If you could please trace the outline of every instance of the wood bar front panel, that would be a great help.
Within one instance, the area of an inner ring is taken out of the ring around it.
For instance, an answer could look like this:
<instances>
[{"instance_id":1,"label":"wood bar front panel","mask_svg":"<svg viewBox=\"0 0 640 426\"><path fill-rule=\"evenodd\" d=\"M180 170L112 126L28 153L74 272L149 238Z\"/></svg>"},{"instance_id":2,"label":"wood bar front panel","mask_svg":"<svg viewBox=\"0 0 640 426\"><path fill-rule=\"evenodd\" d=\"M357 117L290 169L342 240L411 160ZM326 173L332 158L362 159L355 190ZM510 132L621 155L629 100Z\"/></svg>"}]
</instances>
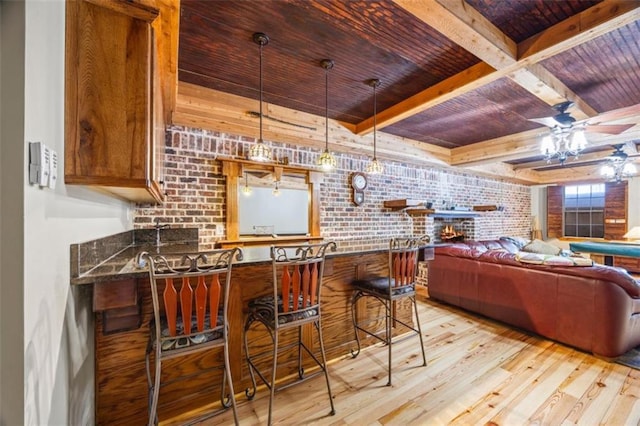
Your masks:
<instances>
[{"instance_id":1,"label":"wood bar front panel","mask_svg":"<svg viewBox=\"0 0 640 426\"><path fill-rule=\"evenodd\" d=\"M147 388L144 358L148 335L148 326L152 313L148 280L140 279L137 290L141 303L141 327L134 330L117 333L104 334L104 324L100 314L96 314L96 424L145 424L147 409ZM354 333L351 319L350 300L352 292L350 283L356 276L356 270L364 271L368 274L386 274L388 255L386 251L361 254L357 253L333 256L326 261L322 298L322 325L326 352L329 360L349 354L354 345ZM159 419L170 417L179 412L201 407L219 400L220 372L194 374L219 362L221 358L220 352L215 350L209 353L195 355L177 365L168 367L162 379L165 383L180 375L194 375L187 380L162 387L160 394L159 409ZM242 394L250 383L244 359L242 337L244 318L248 300L257 296L271 293L271 264L266 262L235 266L232 273L232 292L230 298L230 358L235 391L242 403ZM251 347L271 344L266 332L258 328L249 334ZM284 356L278 370L278 376L283 377L294 372L293 357ZM303 338L317 348L317 335L312 327L305 327ZM400 316L410 322L412 317L409 304L398 305ZM372 305L373 312L358 310L358 315L379 313L378 308ZM364 346L376 343L373 338L363 340Z\"/></svg>"}]
</instances>

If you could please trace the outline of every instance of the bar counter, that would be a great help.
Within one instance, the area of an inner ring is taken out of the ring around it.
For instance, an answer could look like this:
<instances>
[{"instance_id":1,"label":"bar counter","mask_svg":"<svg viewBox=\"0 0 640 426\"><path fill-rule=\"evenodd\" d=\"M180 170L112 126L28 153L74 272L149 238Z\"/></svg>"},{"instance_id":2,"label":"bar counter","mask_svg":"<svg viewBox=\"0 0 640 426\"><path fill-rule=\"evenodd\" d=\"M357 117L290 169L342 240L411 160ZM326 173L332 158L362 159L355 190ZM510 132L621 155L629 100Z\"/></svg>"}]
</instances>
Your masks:
<instances>
[{"instance_id":1,"label":"bar counter","mask_svg":"<svg viewBox=\"0 0 640 426\"><path fill-rule=\"evenodd\" d=\"M78 260L87 257L80 254L86 247L72 247L72 271L79 272L72 279L72 285L93 285L93 308L95 315L96 424L145 424L147 408L147 388L145 366L145 352L148 336L148 325L152 316L152 306L147 271L135 265L135 256L140 250L151 249L160 253L194 251L200 249L196 240L166 243L158 247L150 243L132 244L119 250L98 265ZM349 355L354 343L354 332L350 312L351 280L387 272L388 253L386 248L327 254L322 294L322 325L327 356L329 360ZM265 259L249 258L233 265L229 306L231 371L239 404L245 400L243 392L251 383L244 356L243 339L244 316L248 300L272 292L271 263ZM185 375L193 374L193 378L163 387L160 392L159 419L167 418L188 410L197 410L220 399L220 386L219 373L194 374L220 361L221 350L212 353L196 354L180 364L163 369L163 384L172 381L172 371ZM266 348L271 345L266 330L258 327L248 333L250 344ZM297 373L295 366L296 355L281 357L278 370L278 378ZM379 316L378 305L367 306L364 300L357 306L357 315ZM303 338L311 347L318 348L316 334L308 324L303 330ZM397 311L406 322L412 323L410 304L398 304ZM372 337L363 339L364 347L376 343ZM260 387L258 392L268 392Z\"/></svg>"}]
</instances>

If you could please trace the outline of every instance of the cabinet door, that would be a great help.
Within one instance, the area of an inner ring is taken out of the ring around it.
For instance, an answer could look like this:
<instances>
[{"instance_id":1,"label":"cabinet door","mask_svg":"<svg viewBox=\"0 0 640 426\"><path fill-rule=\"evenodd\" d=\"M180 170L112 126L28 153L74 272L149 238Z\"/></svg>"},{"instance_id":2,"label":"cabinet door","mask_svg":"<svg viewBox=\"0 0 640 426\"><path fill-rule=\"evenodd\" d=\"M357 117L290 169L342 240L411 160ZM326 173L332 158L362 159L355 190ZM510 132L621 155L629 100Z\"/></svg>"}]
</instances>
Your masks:
<instances>
[{"instance_id":1,"label":"cabinet door","mask_svg":"<svg viewBox=\"0 0 640 426\"><path fill-rule=\"evenodd\" d=\"M97 186L126 199L143 202L162 201L162 193L158 184L155 166L157 153L154 149L155 118L153 99L153 40L152 22L157 16L157 10L146 8L142 13L134 6L131 15L126 7L111 8L100 2L70 1L67 5L67 78L65 165L65 183ZM163 151L164 143L158 147Z\"/></svg>"}]
</instances>

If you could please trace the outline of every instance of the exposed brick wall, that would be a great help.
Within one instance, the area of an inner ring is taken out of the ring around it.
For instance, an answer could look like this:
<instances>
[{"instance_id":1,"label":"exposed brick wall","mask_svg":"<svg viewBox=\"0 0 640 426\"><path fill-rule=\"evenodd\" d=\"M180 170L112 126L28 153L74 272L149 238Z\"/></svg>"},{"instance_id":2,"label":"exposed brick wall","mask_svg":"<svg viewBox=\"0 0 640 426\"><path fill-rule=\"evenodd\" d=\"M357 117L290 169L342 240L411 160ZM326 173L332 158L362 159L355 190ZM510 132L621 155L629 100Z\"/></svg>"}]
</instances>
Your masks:
<instances>
[{"instance_id":1,"label":"exposed brick wall","mask_svg":"<svg viewBox=\"0 0 640 426\"><path fill-rule=\"evenodd\" d=\"M368 163L368 157L345 154L335 154L338 164L336 171L325 174L321 188L321 232L324 237L337 242L341 251L363 250L387 247L387 240L394 235L434 235L434 219L430 217L412 217L405 213L383 208L383 200L407 198L431 201L438 208L445 204L464 206L496 204L505 207L503 211L483 212L475 220L475 239L490 239L505 235L528 237L530 229L531 195L529 187L479 176L452 168L440 168L396 162L384 161L385 173L379 176L369 176L363 206L354 206L351 201L350 175L352 171L364 171ZM165 172L166 202L162 205L138 205L134 213L134 228L151 227L156 216L173 227L199 227L200 240L202 249L213 248L216 241L225 239L225 181L217 157L228 157L244 158L247 151L256 141L252 139L192 128L172 127L167 130ZM277 158L288 157L290 165L314 165L321 151L266 141Z\"/></svg>"}]
</instances>

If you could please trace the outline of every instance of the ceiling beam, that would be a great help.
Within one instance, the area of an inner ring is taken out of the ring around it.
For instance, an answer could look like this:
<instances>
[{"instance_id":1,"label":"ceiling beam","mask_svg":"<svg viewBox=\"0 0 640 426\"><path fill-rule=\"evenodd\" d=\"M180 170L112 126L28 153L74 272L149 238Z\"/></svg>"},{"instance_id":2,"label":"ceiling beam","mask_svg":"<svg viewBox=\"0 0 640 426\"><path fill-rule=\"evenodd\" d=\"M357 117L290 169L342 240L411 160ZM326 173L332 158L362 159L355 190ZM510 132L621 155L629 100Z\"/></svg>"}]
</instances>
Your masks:
<instances>
[{"instance_id":1,"label":"ceiling beam","mask_svg":"<svg viewBox=\"0 0 640 426\"><path fill-rule=\"evenodd\" d=\"M481 62L404 100L383 111L376 114L376 123L378 128L383 128L433 107L497 80L501 77L491 66ZM355 133L361 136L370 133L373 129L373 116L355 125Z\"/></svg>"},{"instance_id":2,"label":"ceiling beam","mask_svg":"<svg viewBox=\"0 0 640 426\"><path fill-rule=\"evenodd\" d=\"M393 0L397 4L475 55L486 63L483 72L478 76L479 64L440 83L443 87L433 86L379 113L377 117L378 127L383 128L451 99L451 92L458 96L504 77L508 77L536 96L551 105L570 98L576 105L575 116L580 119L594 116L597 112L544 68L536 63L626 25L640 18L640 2L623 0L607 0L573 17L567 19L517 45L517 52L513 51L513 42L482 16L461 0ZM373 121L371 117L355 125L357 134L362 135L373 130ZM493 73L486 74L486 64L496 69ZM471 81L474 76L482 81Z\"/></svg>"},{"instance_id":3,"label":"ceiling beam","mask_svg":"<svg viewBox=\"0 0 640 426\"><path fill-rule=\"evenodd\" d=\"M640 2L625 0L604 0L604 1L578 14L573 16L522 42L518 46L518 58L521 63L536 63L558 54L629 24L640 19Z\"/></svg>"},{"instance_id":4,"label":"ceiling beam","mask_svg":"<svg viewBox=\"0 0 640 426\"><path fill-rule=\"evenodd\" d=\"M540 154L539 148L540 136L545 130L536 129L528 131L456 148L451 149L451 166L465 166L500 161L507 161L519 158L533 157ZM618 135L607 135L589 132L588 139L589 146L600 146L617 144L640 138L640 126L636 126ZM631 116L624 121L640 123L640 116Z\"/></svg>"},{"instance_id":5,"label":"ceiling beam","mask_svg":"<svg viewBox=\"0 0 640 426\"><path fill-rule=\"evenodd\" d=\"M212 130L256 139L259 134L259 118L247 112L255 109L255 100L179 81L175 110L172 119L172 124ZM325 145L325 118L268 103L263 115L272 117L278 120L263 119L263 136L266 140L275 141L322 150ZM448 167L450 154L449 149L384 133L377 132L377 153L380 158L405 161L410 160L415 163L427 163ZM373 153L373 138L354 135L352 131L337 121L329 119L329 148L335 152L347 152L355 155L368 156Z\"/></svg>"}]
</instances>

